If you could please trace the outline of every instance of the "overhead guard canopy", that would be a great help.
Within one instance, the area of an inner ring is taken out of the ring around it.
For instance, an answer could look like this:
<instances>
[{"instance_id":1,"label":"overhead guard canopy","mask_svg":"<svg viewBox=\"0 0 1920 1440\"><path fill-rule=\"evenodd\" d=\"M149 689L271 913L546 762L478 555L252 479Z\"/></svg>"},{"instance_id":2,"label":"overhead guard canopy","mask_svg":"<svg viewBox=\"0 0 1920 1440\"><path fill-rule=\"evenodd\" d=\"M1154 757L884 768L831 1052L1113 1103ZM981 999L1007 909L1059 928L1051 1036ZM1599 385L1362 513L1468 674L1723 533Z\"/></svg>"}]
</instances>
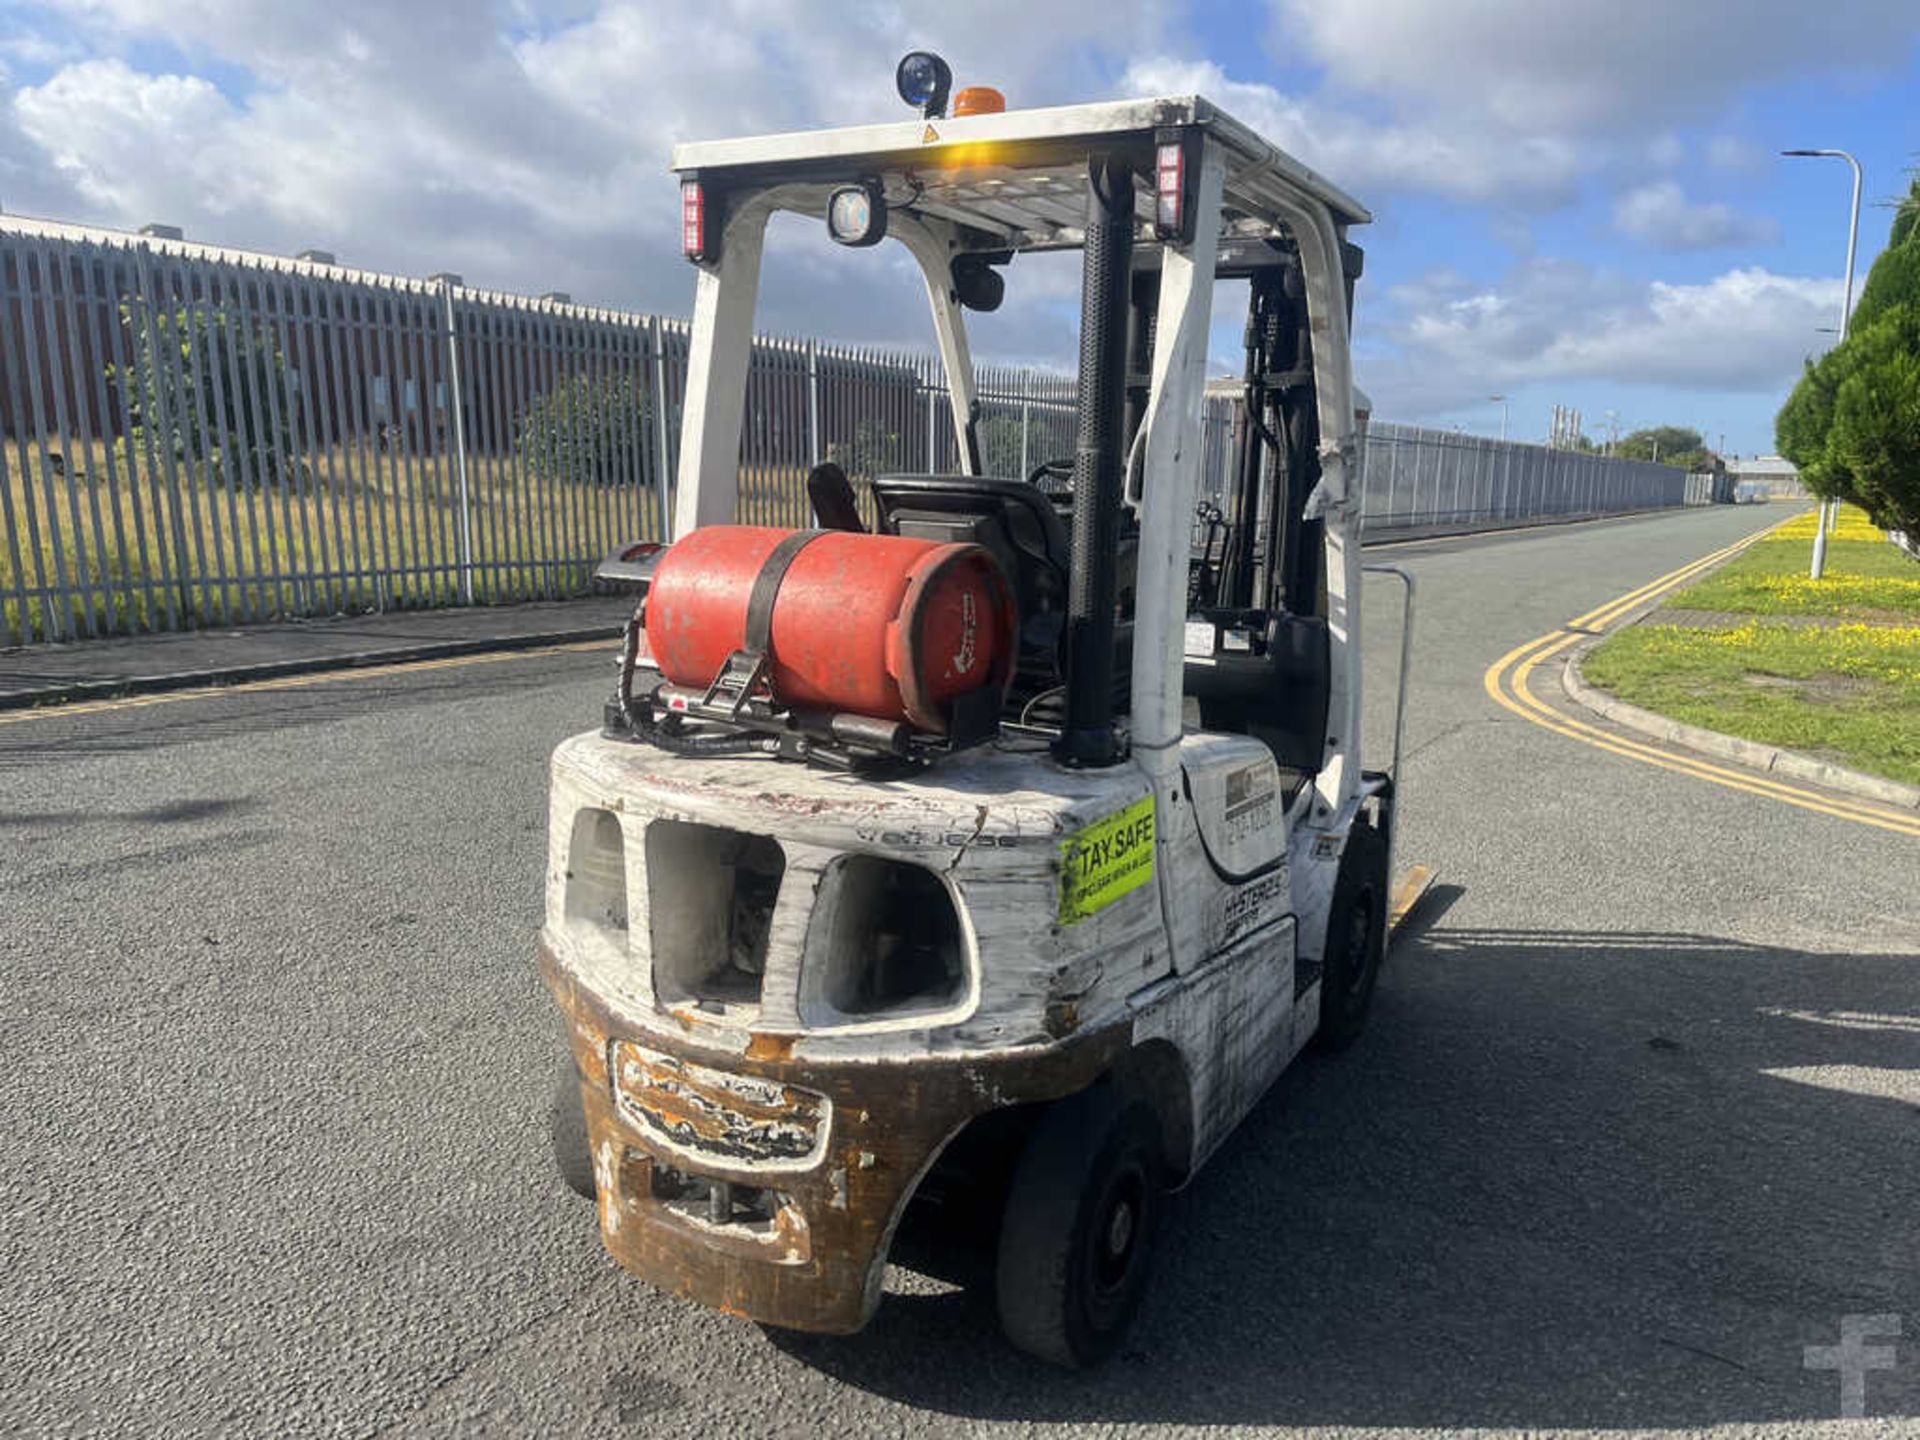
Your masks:
<instances>
[{"instance_id":1,"label":"overhead guard canopy","mask_svg":"<svg viewBox=\"0 0 1920 1440\"><path fill-rule=\"evenodd\" d=\"M1135 211L1144 242L1154 238L1153 148L1165 132L1201 129L1218 142L1224 162L1223 234L1267 234L1280 227L1280 201L1307 199L1325 206L1340 228L1372 218L1359 202L1204 99L1191 96L1097 103L684 144L673 151L673 170L698 176L713 195L781 188L780 208L823 217L830 188L880 178L890 207L960 225L959 249L984 251L1075 249L1084 243L1086 166L1089 153L1101 151L1128 160L1136 175Z\"/></svg>"}]
</instances>

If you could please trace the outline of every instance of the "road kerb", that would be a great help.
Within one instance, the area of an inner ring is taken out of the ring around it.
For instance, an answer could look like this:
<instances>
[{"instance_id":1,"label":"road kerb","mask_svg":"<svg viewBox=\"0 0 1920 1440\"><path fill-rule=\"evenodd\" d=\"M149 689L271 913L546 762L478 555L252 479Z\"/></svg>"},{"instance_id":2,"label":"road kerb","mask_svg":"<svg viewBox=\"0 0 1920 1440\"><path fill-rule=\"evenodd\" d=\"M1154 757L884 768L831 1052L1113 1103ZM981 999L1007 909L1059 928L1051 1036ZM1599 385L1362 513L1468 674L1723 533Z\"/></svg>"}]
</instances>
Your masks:
<instances>
[{"instance_id":1,"label":"road kerb","mask_svg":"<svg viewBox=\"0 0 1920 1440\"><path fill-rule=\"evenodd\" d=\"M1492 663L1483 676L1483 689L1496 705L1533 724L1596 749L1680 775L1840 819L1920 839L1920 816L1909 808L1835 794L1797 781L1770 776L1743 766L1731 769L1679 747L1661 748L1621 732L1604 729L1557 708L1531 691L1529 677L1534 670L1581 644L1600 637L1698 575L1711 569L1779 527L1771 526L1644 585L1515 648Z\"/></svg>"},{"instance_id":2,"label":"road kerb","mask_svg":"<svg viewBox=\"0 0 1920 1440\"><path fill-rule=\"evenodd\" d=\"M1852 769L1789 750L1664 717L1632 705L1588 684L1580 668L1580 657L1599 637L1567 653L1561 683L1566 696L1609 722L1653 739L1738 763L1760 772L1788 776L1833 790L1920 811L1920 788Z\"/></svg>"},{"instance_id":3,"label":"road kerb","mask_svg":"<svg viewBox=\"0 0 1920 1440\"><path fill-rule=\"evenodd\" d=\"M1388 928L1389 941L1400 934L1416 909L1435 884L1437 873L1433 867L1425 864L1416 864L1410 867L1397 886L1390 909Z\"/></svg>"}]
</instances>

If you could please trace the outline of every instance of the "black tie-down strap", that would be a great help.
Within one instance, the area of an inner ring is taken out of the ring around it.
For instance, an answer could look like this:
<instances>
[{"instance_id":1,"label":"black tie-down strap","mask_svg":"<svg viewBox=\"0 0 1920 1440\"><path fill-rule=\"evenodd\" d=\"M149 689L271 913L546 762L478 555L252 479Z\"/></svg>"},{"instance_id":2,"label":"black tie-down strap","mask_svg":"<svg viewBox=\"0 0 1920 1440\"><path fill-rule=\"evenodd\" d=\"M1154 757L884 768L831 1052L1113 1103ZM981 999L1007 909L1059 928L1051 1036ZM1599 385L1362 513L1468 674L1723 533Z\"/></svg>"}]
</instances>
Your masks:
<instances>
[{"instance_id":1,"label":"black tie-down strap","mask_svg":"<svg viewBox=\"0 0 1920 1440\"><path fill-rule=\"evenodd\" d=\"M796 531L781 540L765 559L751 590L744 629L743 648L732 654L706 694L705 705L724 705L735 718L747 700L763 683L772 658L771 622L777 594L794 559L810 543L829 531L819 530Z\"/></svg>"}]
</instances>

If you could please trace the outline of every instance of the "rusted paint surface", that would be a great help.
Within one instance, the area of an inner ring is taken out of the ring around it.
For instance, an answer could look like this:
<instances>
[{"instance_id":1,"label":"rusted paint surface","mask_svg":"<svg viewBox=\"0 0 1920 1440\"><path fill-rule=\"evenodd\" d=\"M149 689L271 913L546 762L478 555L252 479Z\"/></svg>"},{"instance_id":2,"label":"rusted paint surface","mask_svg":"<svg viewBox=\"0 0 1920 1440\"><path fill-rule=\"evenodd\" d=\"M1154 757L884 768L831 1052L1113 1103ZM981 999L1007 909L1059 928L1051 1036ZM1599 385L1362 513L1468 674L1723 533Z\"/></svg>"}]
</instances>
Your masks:
<instances>
[{"instance_id":1,"label":"rusted paint surface","mask_svg":"<svg viewBox=\"0 0 1920 1440\"><path fill-rule=\"evenodd\" d=\"M721 1309L803 1329L854 1330L875 1303L890 1229L919 1176L967 1119L1000 1106L1070 1094L1149 1041L1177 1057L1182 1118L1169 1126L1179 1173L1193 1173L1311 1036L1320 1012L1317 984L1295 996L1296 961L1318 956L1351 809L1327 816L1305 789L1282 816L1243 740L1189 736L1178 749L1194 770L1153 778L1124 764L1099 773L1061 770L1041 753L960 757L906 783L879 782L770 761L679 756L585 735L564 743L554 757L548 903L542 966L572 1025L601 1185L601 1223L609 1250L636 1274ZM881 854L924 866L950 888L965 930L967 993L942 1012L808 1024L802 997L818 960L816 921L831 909L834 868L850 853ZM654 993L650 916L687 898L649 892L646 834L659 819L715 824L777 839L786 866L767 926L764 976L751 1004L671 1009ZM829 1110L816 1164L769 1174L764 1159L679 1151L618 1106L607 1058L625 1040L723 1075L749 1076L821 1095ZM1062 837L1136 802L1151 789L1156 810L1156 879L1070 926L1058 923L1058 857ZM604 928L571 924L564 903L570 837L582 806L618 814L633 925L613 944ZM654 1162L780 1193L777 1217L756 1231L710 1223L653 1195Z\"/></svg>"},{"instance_id":2,"label":"rusted paint surface","mask_svg":"<svg viewBox=\"0 0 1920 1440\"><path fill-rule=\"evenodd\" d=\"M746 1052L747 1059L758 1061L776 1061L791 1058L798 1037L794 1035L779 1035L764 1033L757 1033L750 1036Z\"/></svg>"},{"instance_id":3,"label":"rusted paint surface","mask_svg":"<svg viewBox=\"0 0 1920 1440\"><path fill-rule=\"evenodd\" d=\"M992 1108L1073 1094L1106 1073L1131 1044L1131 1026L1122 1024L1053 1045L1038 1045L976 1059L921 1057L909 1063L810 1062L792 1059L747 1060L743 1054L691 1049L680 1034L635 1033L543 945L541 972L580 1037L602 1036L611 1051L624 1039L652 1048L668 1043L682 1062L824 1097L830 1112L819 1160L808 1170L773 1174L749 1164L703 1159L697 1166L669 1153L617 1107L612 1087L583 1077L581 1091L600 1189L600 1219L606 1248L624 1268L664 1290L765 1324L847 1334L862 1327L878 1302L887 1248L905 1201L946 1142L972 1118ZM787 1199L770 1229L704 1224L662 1202L655 1194L654 1167L667 1166L746 1186L771 1186Z\"/></svg>"},{"instance_id":4,"label":"rusted paint surface","mask_svg":"<svg viewBox=\"0 0 1920 1440\"><path fill-rule=\"evenodd\" d=\"M622 1117L652 1142L697 1164L719 1162L761 1169L811 1168L818 1160L830 1118L830 1101L816 1092L751 1075L715 1069L619 1039L613 1045L613 1094Z\"/></svg>"},{"instance_id":5,"label":"rusted paint surface","mask_svg":"<svg viewBox=\"0 0 1920 1440\"><path fill-rule=\"evenodd\" d=\"M576 1064L586 1082L602 1088L609 1086L608 1045L606 1034L575 1015L568 1026L570 1045Z\"/></svg>"}]
</instances>

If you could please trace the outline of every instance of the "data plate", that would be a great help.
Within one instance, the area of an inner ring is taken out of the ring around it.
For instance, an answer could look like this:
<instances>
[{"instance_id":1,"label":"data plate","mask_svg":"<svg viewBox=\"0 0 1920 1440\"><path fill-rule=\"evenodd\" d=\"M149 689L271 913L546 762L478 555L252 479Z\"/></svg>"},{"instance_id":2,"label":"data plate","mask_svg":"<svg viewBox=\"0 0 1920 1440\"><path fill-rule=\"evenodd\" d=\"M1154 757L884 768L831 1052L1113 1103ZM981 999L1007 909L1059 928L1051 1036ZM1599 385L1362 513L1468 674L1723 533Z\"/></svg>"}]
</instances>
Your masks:
<instances>
[{"instance_id":1,"label":"data plate","mask_svg":"<svg viewBox=\"0 0 1920 1440\"><path fill-rule=\"evenodd\" d=\"M724 1072L657 1052L628 1041L617 1041L612 1048L615 1100L621 1114L650 1140L689 1158L740 1168L796 1170L812 1169L824 1153L832 1102L817 1092L760 1077Z\"/></svg>"}]
</instances>

